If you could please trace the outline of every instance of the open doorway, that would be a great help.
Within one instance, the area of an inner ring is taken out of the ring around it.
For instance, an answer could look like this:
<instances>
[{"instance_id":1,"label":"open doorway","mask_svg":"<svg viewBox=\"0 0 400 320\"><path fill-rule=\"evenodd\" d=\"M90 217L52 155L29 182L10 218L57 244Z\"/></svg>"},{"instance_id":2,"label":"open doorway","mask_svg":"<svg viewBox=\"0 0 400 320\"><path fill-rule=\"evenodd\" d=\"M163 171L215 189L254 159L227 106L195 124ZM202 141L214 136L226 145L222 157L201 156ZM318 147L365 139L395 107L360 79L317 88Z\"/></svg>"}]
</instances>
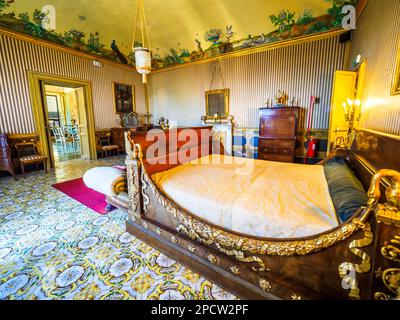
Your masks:
<instances>
[{"instance_id":1,"label":"open doorway","mask_svg":"<svg viewBox=\"0 0 400 320\"><path fill-rule=\"evenodd\" d=\"M81 158L82 154L81 145L79 108L85 108L83 96L83 91L82 87L74 88L57 86L45 84L44 86L45 102L50 133L50 142L55 163Z\"/></svg>"},{"instance_id":2,"label":"open doorway","mask_svg":"<svg viewBox=\"0 0 400 320\"><path fill-rule=\"evenodd\" d=\"M79 158L84 159L96 159L95 131L91 89L91 85L89 82L72 79L56 77L32 72L30 75L30 82L35 122L42 146L43 152L48 157L48 163L51 167L55 167L58 163Z\"/></svg>"}]
</instances>

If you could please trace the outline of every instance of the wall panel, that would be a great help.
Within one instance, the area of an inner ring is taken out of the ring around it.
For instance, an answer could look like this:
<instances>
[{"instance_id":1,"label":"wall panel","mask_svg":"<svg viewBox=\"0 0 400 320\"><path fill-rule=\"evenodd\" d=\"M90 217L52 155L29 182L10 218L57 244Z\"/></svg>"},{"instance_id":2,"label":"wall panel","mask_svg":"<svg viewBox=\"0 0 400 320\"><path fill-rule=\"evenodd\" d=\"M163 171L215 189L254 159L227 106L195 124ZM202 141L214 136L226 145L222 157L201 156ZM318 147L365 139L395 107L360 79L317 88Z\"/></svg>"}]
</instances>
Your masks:
<instances>
[{"instance_id":1,"label":"wall panel","mask_svg":"<svg viewBox=\"0 0 400 320\"><path fill-rule=\"evenodd\" d=\"M352 55L353 60L359 54L363 55L367 60L367 64L366 77L363 98L363 114L360 124L361 128L373 130L395 135L400 135L400 95L392 96L390 94L396 67L396 59L397 53L400 49L400 0L369 0L365 9L357 25L353 38Z\"/></svg>"},{"instance_id":2,"label":"wall panel","mask_svg":"<svg viewBox=\"0 0 400 320\"><path fill-rule=\"evenodd\" d=\"M201 117L205 112L205 101L204 94L206 90L223 88L223 82L231 91L230 113L234 116L239 127L245 127L254 128L258 126L258 108L264 107L268 98L273 98L280 89L288 93L291 100L294 96L303 110L300 122L300 127L305 127L307 112L311 95L315 95L320 98L320 102L316 107L316 112L313 123L314 129L328 129L332 87L334 70L343 69L345 61L345 44L340 44L338 36L326 39L289 46L220 61L223 76L222 80L218 73L211 89L211 81L217 62L210 63L154 74L151 81L151 105L155 120L162 116L181 125L198 125Z\"/></svg>"},{"instance_id":3,"label":"wall panel","mask_svg":"<svg viewBox=\"0 0 400 320\"><path fill-rule=\"evenodd\" d=\"M35 131L29 90L27 70L83 80L92 81L92 86L96 128L106 128L119 126L119 117L114 114L114 108L112 88L112 82L133 83L136 88L137 112L146 113L143 85L141 83L141 77L135 72L110 64L104 64L102 68L93 67L92 60L74 54L36 44L5 35L0 34L0 132L9 133L29 133Z\"/></svg>"}]
</instances>

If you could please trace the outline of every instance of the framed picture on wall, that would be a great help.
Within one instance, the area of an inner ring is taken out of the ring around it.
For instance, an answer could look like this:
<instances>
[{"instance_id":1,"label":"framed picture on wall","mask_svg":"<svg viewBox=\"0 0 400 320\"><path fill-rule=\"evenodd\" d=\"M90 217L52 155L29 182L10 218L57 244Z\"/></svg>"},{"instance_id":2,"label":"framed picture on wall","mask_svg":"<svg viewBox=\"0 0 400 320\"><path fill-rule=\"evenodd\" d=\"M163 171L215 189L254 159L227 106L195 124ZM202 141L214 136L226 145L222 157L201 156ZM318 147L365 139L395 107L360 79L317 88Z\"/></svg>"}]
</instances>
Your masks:
<instances>
[{"instance_id":1,"label":"framed picture on wall","mask_svg":"<svg viewBox=\"0 0 400 320\"><path fill-rule=\"evenodd\" d=\"M397 54L396 66L394 79L392 88L391 93L393 95L399 95L400 93L400 45L399 43Z\"/></svg>"},{"instance_id":2,"label":"framed picture on wall","mask_svg":"<svg viewBox=\"0 0 400 320\"><path fill-rule=\"evenodd\" d=\"M114 106L115 114L128 114L136 111L135 89L136 88L132 85L123 84L114 82L113 84Z\"/></svg>"}]
</instances>

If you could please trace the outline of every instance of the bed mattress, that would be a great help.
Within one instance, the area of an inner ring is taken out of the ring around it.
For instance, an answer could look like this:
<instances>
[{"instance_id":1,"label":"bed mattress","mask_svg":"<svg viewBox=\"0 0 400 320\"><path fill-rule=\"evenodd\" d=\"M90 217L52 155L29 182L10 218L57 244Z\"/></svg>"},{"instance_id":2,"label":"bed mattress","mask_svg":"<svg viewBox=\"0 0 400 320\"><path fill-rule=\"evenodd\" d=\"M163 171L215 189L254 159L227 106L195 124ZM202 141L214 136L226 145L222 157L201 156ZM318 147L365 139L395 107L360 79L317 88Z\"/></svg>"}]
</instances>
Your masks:
<instances>
[{"instance_id":1,"label":"bed mattress","mask_svg":"<svg viewBox=\"0 0 400 320\"><path fill-rule=\"evenodd\" d=\"M153 175L152 178L156 185L172 200L181 207L198 217L217 226L246 235L271 238L294 238L310 236L327 231L339 225L324 173L323 166L316 166L282 163L241 158L219 155L211 155Z\"/></svg>"}]
</instances>

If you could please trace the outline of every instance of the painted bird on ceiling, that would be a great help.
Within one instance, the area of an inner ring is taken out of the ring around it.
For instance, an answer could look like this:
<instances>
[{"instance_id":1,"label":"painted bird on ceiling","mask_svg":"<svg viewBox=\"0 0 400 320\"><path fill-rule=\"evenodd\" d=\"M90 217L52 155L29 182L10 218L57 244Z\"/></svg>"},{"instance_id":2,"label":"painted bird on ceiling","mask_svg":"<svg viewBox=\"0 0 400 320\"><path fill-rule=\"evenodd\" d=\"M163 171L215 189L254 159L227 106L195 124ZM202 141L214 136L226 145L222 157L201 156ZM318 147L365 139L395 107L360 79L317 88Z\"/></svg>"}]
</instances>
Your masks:
<instances>
[{"instance_id":1,"label":"painted bird on ceiling","mask_svg":"<svg viewBox=\"0 0 400 320\"><path fill-rule=\"evenodd\" d=\"M115 40L113 40L111 46L112 51L114 52L117 58L117 59L120 63L127 64L128 62L124 55L121 53L117 45Z\"/></svg>"}]
</instances>

